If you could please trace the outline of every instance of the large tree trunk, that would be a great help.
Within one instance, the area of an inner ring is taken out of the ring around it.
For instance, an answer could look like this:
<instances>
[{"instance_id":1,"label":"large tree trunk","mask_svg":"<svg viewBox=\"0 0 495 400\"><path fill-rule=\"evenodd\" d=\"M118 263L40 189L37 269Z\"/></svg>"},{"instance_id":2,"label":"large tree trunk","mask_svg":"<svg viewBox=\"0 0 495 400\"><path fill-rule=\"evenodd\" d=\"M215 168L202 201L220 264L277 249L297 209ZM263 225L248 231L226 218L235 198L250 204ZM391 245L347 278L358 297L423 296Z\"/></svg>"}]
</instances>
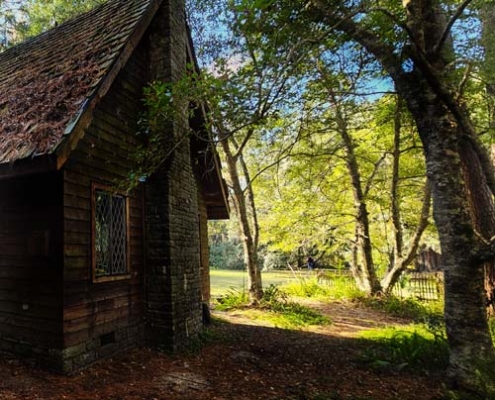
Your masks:
<instances>
[{"instance_id":1,"label":"large tree trunk","mask_svg":"<svg viewBox=\"0 0 495 400\"><path fill-rule=\"evenodd\" d=\"M473 207L485 207L488 212L493 212L493 203L482 204L471 189L482 166L477 154L469 153L468 158L465 149L469 144L462 138L470 136L470 132L463 132L449 110L432 90L428 88L421 75L416 74L416 80L406 79L397 79L399 93L406 99L408 106L416 121L424 147L427 165L427 173L432 185L434 205L434 217L439 233L445 277L445 315L450 351L450 360L449 375L456 386L477 390L476 363L494 355L486 317L486 297L484 291L484 263L473 256L474 249L480 248L478 219L473 220ZM488 188L486 181L482 185Z\"/></svg>"},{"instance_id":2,"label":"large tree trunk","mask_svg":"<svg viewBox=\"0 0 495 400\"><path fill-rule=\"evenodd\" d=\"M482 68L482 76L485 82L486 90L486 98L488 110L488 127L492 133L495 131L495 7L493 3L487 3L482 8L481 16L482 20L482 43L485 53L485 59ZM487 311L492 318L495 314L495 262L485 264L485 289L487 293L489 306ZM493 153L492 155L492 163L493 161Z\"/></svg>"},{"instance_id":3,"label":"large tree trunk","mask_svg":"<svg viewBox=\"0 0 495 400\"><path fill-rule=\"evenodd\" d=\"M487 153L479 144L472 123L457 94L449 85L456 81L449 75L452 54L444 12L438 0L409 0L403 2L407 9L407 25L410 42L405 49L405 54L412 63L412 69L403 69L403 59L397 56L395 47L374 32L369 31L354 20L334 13L329 0L314 0L309 3L315 8L308 8L312 18L340 30L359 43L374 55L395 82L398 93L405 101L416 122L423 145L426 159L427 173L431 183L434 207L434 218L439 232L445 275L445 316L450 352L449 376L454 385L476 391L480 390L476 371L481 360L493 359L494 354L486 316L486 295L484 289L484 260L481 254L488 248L487 244L492 238L483 235L471 208L488 206L486 211L493 214L492 205L483 199L476 199L468 186L477 179L475 175L482 171L482 183L493 192L495 187L493 169L487 162ZM473 153L467 154L462 150L467 145L472 146Z\"/></svg>"},{"instance_id":4,"label":"large tree trunk","mask_svg":"<svg viewBox=\"0 0 495 400\"><path fill-rule=\"evenodd\" d=\"M445 315L450 351L449 375L454 385L476 391L480 389L476 372L479 361L493 358L493 349L486 316L486 296L484 290L484 262L474 253L492 238L494 227L493 221L494 209L491 193L478 197L482 193L487 194L494 177L486 162L487 152L480 146L470 119L448 82L447 64L451 61L452 49L445 37L446 24L438 1L422 2L415 0L409 2L408 15L409 23L415 42L411 52L415 65L412 73L403 73L393 76L400 94L406 101L409 109L415 119L425 152L428 176L433 185L434 215L439 233L445 273Z\"/></svg>"}]
</instances>

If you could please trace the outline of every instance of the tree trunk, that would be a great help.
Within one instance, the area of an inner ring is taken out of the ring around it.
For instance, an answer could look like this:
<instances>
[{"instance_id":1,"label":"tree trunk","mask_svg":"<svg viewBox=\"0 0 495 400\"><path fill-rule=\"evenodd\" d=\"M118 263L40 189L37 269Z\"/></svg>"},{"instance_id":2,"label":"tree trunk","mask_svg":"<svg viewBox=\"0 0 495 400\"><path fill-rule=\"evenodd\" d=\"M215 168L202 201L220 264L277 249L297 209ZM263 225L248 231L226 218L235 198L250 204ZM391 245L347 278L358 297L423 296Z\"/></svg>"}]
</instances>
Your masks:
<instances>
[{"instance_id":1,"label":"tree trunk","mask_svg":"<svg viewBox=\"0 0 495 400\"><path fill-rule=\"evenodd\" d=\"M258 257L259 241L259 227L255 202L254 193L252 189L251 180L248 168L243 157L242 153L239 153L238 158L242 168L247 187L244 189L243 194L247 200L246 208L246 212L250 218L250 231L252 236L253 250L254 254L256 254L256 266L253 279L254 279L257 296L256 294L256 300L261 299L262 293L262 282L260 265Z\"/></svg>"},{"instance_id":2,"label":"tree trunk","mask_svg":"<svg viewBox=\"0 0 495 400\"><path fill-rule=\"evenodd\" d=\"M356 247L356 257L353 257L355 265L352 266L353 274L358 276L357 282L361 289L372 295L379 293L382 289L376 274L372 252L372 244L370 234L368 213L366 201L362 186L361 177L354 149L354 143L347 129L347 124L339 106L335 100L336 117L338 128L338 132L343 140L346 153L346 162L351 180L354 195L356 216L355 217Z\"/></svg>"},{"instance_id":3,"label":"tree trunk","mask_svg":"<svg viewBox=\"0 0 495 400\"><path fill-rule=\"evenodd\" d=\"M487 185L482 168L479 162L475 149L474 150L469 142L465 142L460 148L461 160L463 160L463 177L466 183L466 188L469 200L471 203L469 209L472 221L474 221L477 235L481 235L487 241L495 235L495 206L492 194ZM484 263L486 300L488 315L493 315L494 285L494 274L493 262Z\"/></svg>"},{"instance_id":4,"label":"tree trunk","mask_svg":"<svg viewBox=\"0 0 495 400\"><path fill-rule=\"evenodd\" d=\"M428 219L430 215L431 189L428 180L425 184L423 202L422 208L416 231L409 244L409 248L406 255L402 254L394 255L392 263L382 280L381 283L384 293L389 294L399 279L403 271L414 261L422 234L428 225Z\"/></svg>"},{"instance_id":5,"label":"tree trunk","mask_svg":"<svg viewBox=\"0 0 495 400\"><path fill-rule=\"evenodd\" d=\"M227 166L227 170L229 185L232 187L234 208L239 220L240 231L242 239L244 254L244 258L248 273L248 290L251 304L256 304L261 298L263 293L262 288L261 276L258 261L257 250L249 221L248 211L246 206L246 202L237 166L238 159L233 156L230 146L229 138L225 138L221 142L224 153Z\"/></svg>"},{"instance_id":6,"label":"tree trunk","mask_svg":"<svg viewBox=\"0 0 495 400\"><path fill-rule=\"evenodd\" d=\"M390 264L381 282L384 293L389 294L405 269L412 263L416 254L422 234L428 225L428 219L430 214L431 192L429 183L427 181L425 185L421 212L416 231L409 243L407 254L405 254L401 217L399 202L399 180L401 129L401 111L402 101L398 97L394 119L394 141L391 192L391 212L395 235L393 254L392 253Z\"/></svg>"},{"instance_id":7,"label":"tree trunk","mask_svg":"<svg viewBox=\"0 0 495 400\"><path fill-rule=\"evenodd\" d=\"M488 128L492 134L495 130L495 6L491 3L487 2L482 8L481 16L482 22L482 43L485 55L485 59L482 68L482 74L486 87L486 98L488 109ZM495 314L495 262L485 264L485 289L487 293L488 301L488 313L492 318ZM492 153L492 162L494 162L493 157Z\"/></svg>"},{"instance_id":8,"label":"tree trunk","mask_svg":"<svg viewBox=\"0 0 495 400\"><path fill-rule=\"evenodd\" d=\"M494 193L494 176L492 166L487 166L487 152L480 146L469 116L456 93L450 86L457 81L449 74L452 57L444 11L439 0L410 0L404 2L407 12L407 27L410 40L404 51L411 63L409 68L405 69L402 58L397 56L396 48L375 32L370 31L351 18L344 18L336 13L328 0L313 0L307 9L313 19L339 30L356 41L373 54L394 81L399 95L404 99L415 120L424 150L428 177L431 183L434 208L434 218L438 229L445 272L445 316L450 353L449 375L454 386L481 392L477 375L480 360L493 360L494 354L486 316L486 297L484 289L484 261L481 255L491 237L482 237L477 221L473 220L471 207L480 207L469 188L469 183L474 182L477 171L482 171L484 183ZM475 157L468 157L462 152L467 140L472 147Z\"/></svg>"},{"instance_id":9,"label":"tree trunk","mask_svg":"<svg viewBox=\"0 0 495 400\"><path fill-rule=\"evenodd\" d=\"M491 196L476 197L478 191L488 192L494 178L486 163L487 155L479 144L475 131L468 115L449 84L446 66L451 60L452 49L448 42L441 43L441 38L445 36L445 23L439 2L424 3L414 0L409 3L412 7L408 12L408 18L416 33L421 28L429 39L423 43L416 42L411 54L416 66L411 73L396 74L394 78L400 95L404 98L416 122L424 148L428 176L433 185L434 215L439 233L445 273L445 316L450 352L449 376L453 385L476 391L481 391L476 372L479 361L493 359L493 349L486 316L486 296L484 290L484 263L474 253L490 239L494 228L492 218L479 218L481 212L493 215L494 211Z\"/></svg>"},{"instance_id":10,"label":"tree trunk","mask_svg":"<svg viewBox=\"0 0 495 400\"><path fill-rule=\"evenodd\" d=\"M486 318L486 300L484 292L484 264L472 256L472 250L479 248L477 230L472 217L471 207L477 203L472 194L466 187L466 177L473 183L476 175L474 164L480 169L479 160L463 160L463 148L467 144L460 138L467 133L459 129L449 110L432 90L418 82L422 82L421 76L416 76L416 81L400 79L399 93L405 98L418 126L418 130L424 146L427 165L427 173L432 185L434 204L434 217L439 232L445 275L445 317L450 350L450 360L449 375L456 386L477 390L476 363L492 356L493 351Z\"/></svg>"}]
</instances>

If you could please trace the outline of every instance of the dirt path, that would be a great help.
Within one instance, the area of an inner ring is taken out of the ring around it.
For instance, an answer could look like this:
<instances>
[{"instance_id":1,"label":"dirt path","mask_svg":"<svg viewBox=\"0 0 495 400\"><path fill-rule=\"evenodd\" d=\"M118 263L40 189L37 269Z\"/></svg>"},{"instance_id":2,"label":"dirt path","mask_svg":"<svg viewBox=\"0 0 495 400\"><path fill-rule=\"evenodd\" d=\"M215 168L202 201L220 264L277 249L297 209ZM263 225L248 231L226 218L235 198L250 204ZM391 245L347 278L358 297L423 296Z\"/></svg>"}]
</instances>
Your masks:
<instances>
[{"instance_id":1,"label":"dirt path","mask_svg":"<svg viewBox=\"0 0 495 400\"><path fill-rule=\"evenodd\" d=\"M311 327L304 330L320 333L324 335L335 336L345 338L355 338L364 330L395 325L407 325L408 321L404 319L396 318L389 316L382 312L370 309L358 303L342 302L325 303L309 299L298 299L297 301L307 306L315 309L330 318L332 323L330 325ZM214 315L234 324L253 325L257 326L276 327L272 322L261 320L253 320L248 315L249 311L236 310L229 312L214 311Z\"/></svg>"},{"instance_id":2,"label":"dirt path","mask_svg":"<svg viewBox=\"0 0 495 400\"><path fill-rule=\"evenodd\" d=\"M144 349L138 349L114 359L101 362L73 377L57 376L6 356L0 357L0 399L77 399L160 400L164 399L217 400L253 400L257 399L278 400L385 400L390 399L413 400L441 400L441 385L438 379L404 373L382 373L369 370L358 360L367 343L355 338L358 331L375 326L383 326L397 321L376 312L345 303L323 304L314 302L310 305L319 309L333 320L334 324L305 331L289 331L259 324L255 325L240 313L220 314L228 323L215 323L210 332L214 339L200 351L194 354L172 357Z\"/></svg>"}]
</instances>

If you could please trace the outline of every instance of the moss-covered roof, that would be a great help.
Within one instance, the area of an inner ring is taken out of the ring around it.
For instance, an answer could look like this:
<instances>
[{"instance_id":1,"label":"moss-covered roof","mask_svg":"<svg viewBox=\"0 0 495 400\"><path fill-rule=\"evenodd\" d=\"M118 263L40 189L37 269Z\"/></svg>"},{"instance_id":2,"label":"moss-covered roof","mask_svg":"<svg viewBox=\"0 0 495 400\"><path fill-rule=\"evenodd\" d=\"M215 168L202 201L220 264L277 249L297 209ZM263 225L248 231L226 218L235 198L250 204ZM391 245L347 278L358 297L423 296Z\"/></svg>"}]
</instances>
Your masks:
<instances>
[{"instance_id":1,"label":"moss-covered roof","mask_svg":"<svg viewBox=\"0 0 495 400\"><path fill-rule=\"evenodd\" d=\"M25 158L54 152L63 141L70 134L91 101L98 96L108 77L125 63L123 54L131 52L123 50L136 47L136 32L142 33L159 6L160 0L112 0L91 11L7 50L0 54L0 163L12 162Z\"/></svg>"}]
</instances>

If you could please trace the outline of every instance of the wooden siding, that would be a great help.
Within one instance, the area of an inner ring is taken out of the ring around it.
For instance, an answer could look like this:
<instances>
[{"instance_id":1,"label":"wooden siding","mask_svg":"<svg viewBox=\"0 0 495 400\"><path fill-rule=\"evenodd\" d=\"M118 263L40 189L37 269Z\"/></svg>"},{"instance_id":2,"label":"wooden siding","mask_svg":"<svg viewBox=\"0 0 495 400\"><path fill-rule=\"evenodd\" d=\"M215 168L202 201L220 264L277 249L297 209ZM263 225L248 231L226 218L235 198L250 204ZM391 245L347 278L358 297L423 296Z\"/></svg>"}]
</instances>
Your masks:
<instances>
[{"instance_id":1,"label":"wooden siding","mask_svg":"<svg viewBox=\"0 0 495 400\"><path fill-rule=\"evenodd\" d=\"M41 361L51 365L50 359L53 355L52 349L60 349L62 345L62 328L60 322L62 315L62 278L61 237L62 215L61 209L62 189L62 180L60 173L54 173L0 181L0 348L17 353L32 355L37 354Z\"/></svg>"},{"instance_id":2,"label":"wooden siding","mask_svg":"<svg viewBox=\"0 0 495 400\"><path fill-rule=\"evenodd\" d=\"M136 147L135 137L136 125L141 108L142 89L146 82L146 52L139 47L94 112L93 121L64 168L64 193L63 198L64 220L64 276L63 317L64 349L74 349L66 352L64 370L68 371L101 357L109 349L99 349L100 336L115 333L115 342L110 353L135 344L139 339L139 330L142 323L144 301L143 204L143 188L135 189L128 198L129 206L128 210L130 263L128 267L129 278L115 281L94 282L92 278L92 262L91 184L96 183L112 186L130 174L132 154Z\"/></svg>"}]
</instances>

